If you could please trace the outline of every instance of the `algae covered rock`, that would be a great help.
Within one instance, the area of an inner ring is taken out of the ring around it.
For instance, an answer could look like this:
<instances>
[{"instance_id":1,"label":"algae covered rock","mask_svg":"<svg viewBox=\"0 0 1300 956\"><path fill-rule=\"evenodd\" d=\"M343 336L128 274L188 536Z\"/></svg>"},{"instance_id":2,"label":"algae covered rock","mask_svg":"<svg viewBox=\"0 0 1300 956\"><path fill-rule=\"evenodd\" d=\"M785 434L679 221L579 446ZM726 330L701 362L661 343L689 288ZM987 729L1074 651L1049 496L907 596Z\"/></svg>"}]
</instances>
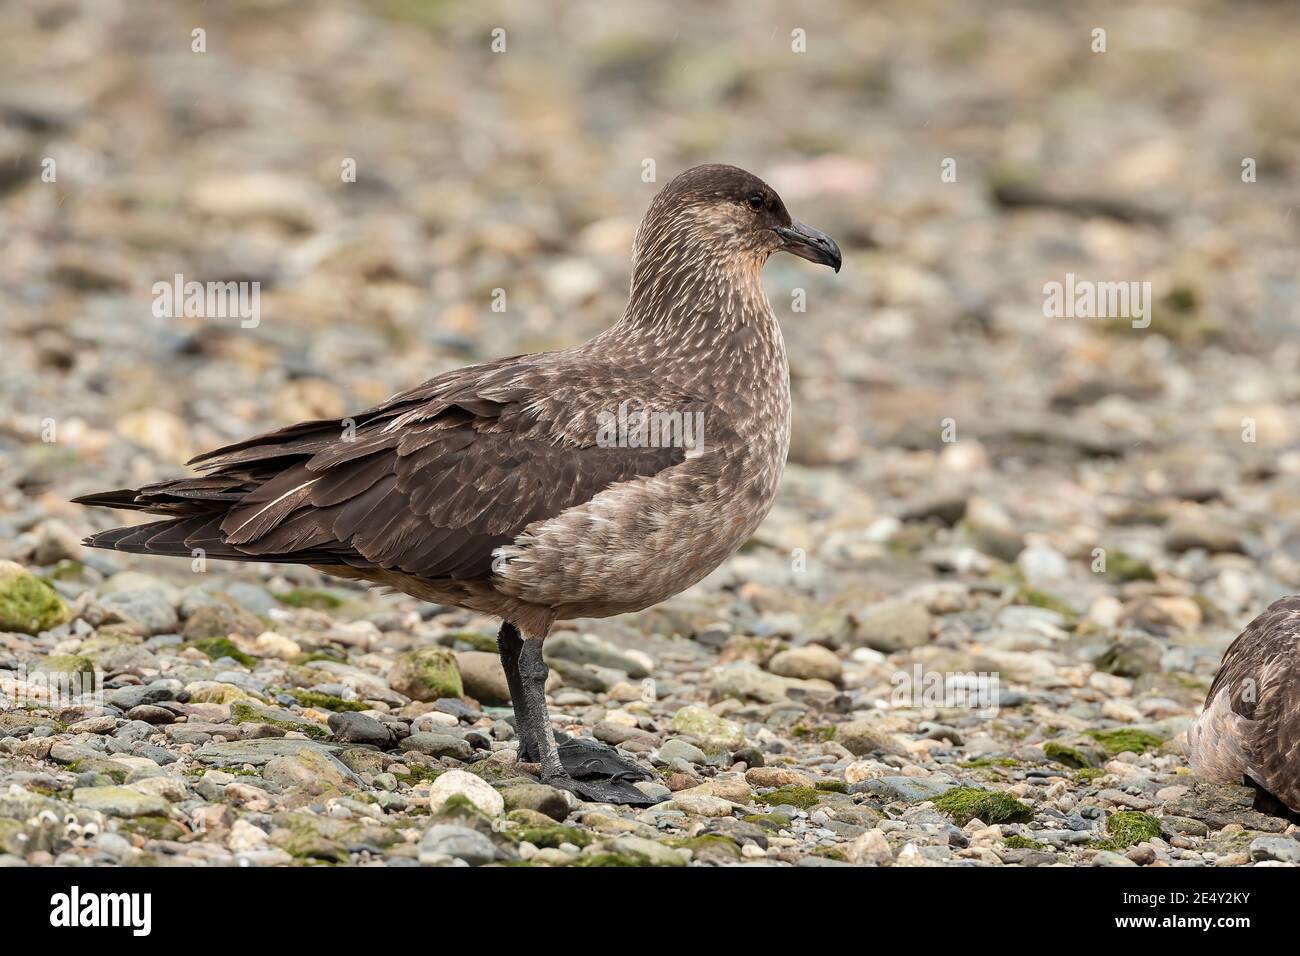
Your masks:
<instances>
[{"instance_id":1,"label":"algae covered rock","mask_svg":"<svg viewBox=\"0 0 1300 956\"><path fill-rule=\"evenodd\" d=\"M66 693L74 697L94 690L97 686L98 678L94 662L89 658L77 655L49 655L35 660L28 667L29 679L35 680L39 679L34 675L44 675L44 683L53 690L57 686L59 693Z\"/></svg>"},{"instance_id":2,"label":"algae covered rock","mask_svg":"<svg viewBox=\"0 0 1300 956\"><path fill-rule=\"evenodd\" d=\"M66 622L70 616L69 609L52 586L14 562L0 561L0 632L14 632L34 635Z\"/></svg>"},{"instance_id":3,"label":"algae covered rock","mask_svg":"<svg viewBox=\"0 0 1300 956\"><path fill-rule=\"evenodd\" d=\"M191 642L214 638L226 638L236 634L250 638L256 637L266 629L263 622L255 615L243 608L225 594L212 595L211 601L195 609L186 620L182 633Z\"/></svg>"},{"instance_id":4,"label":"algae covered rock","mask_svg":"<svg viewBox=\"0 0 1300 956\"><path fill-rule=\"evenodd\" d=\"M167 801L162 797L155 794L146 794L120 786L77 788L73 795L73 804L88 810L95 810L111 817L165 816L168 811Z\"/></svg>"},{"instance_id":5,"label":"algae covered rock","mask_svg":"<svg viewBox=\"0 0 1300 956\"><path fill-rule=\"evenodd\" d=\"M501 816L505 809L505 801L500 793L480 778L463 770L451 770L438 777L430 789L430 811L436 815L441 808L455 797L462 797L480 811L491 817Z\"/></svg>"},{"instance_id":6,"label":"algae covered rock","mask_svg":"<svg viewBox=\"0 0 1300 956\"><path fill-rule=\"evenodd\" d=\"M950 816L958 826L963 826L971 820L977 818L987 824L1014 822L1028 822L1033 816L1032 808L1006 794L964 786L951 789L933 800L935 807Z\"/></svg>"},{"instance_id":7,"label":"algae covered rock","mask_svg":"<svg viewBox=\"0 0 1300 956\"><path fill-rule=\"evenodd\" d=\"M671 729L675 732L696 738L705 752L714 752L738 748L744 744L744 732L741 725L718 715L705 707L697 706L685 706L678 711L671 722Z\"/></svg>"},{"instance_id":8,"label":"algae covered rock","mask_svg":"<svg viewBox=\"0 0 1300 956\"><path fill-rule=\"evenodd\" d=\"M407 652L400 655L390 670L388 676L390 686L396 691L414 700L431 703L441 698L457 698L463 695L462 681L454 653L446 648L432 647Z\"/></svg>"},{"instance_id":9,"label":"algae covered rock","mask_svg":"<svg viewBox=\"0 0 1300 956\"><path fill-rule=\"evenodd\" d=\"M283 709L265 706L247 701L240 701L231 705L231 723L238 724L247 723L266 724L290 731L297 731L316 739L322 739L331 736L328 728L316 722Z\"/></svg>"},{"instance_id":10,"label":"algae covered rock","mask_svg":"<svg viewBox=\"0 0 1300 956\"><path fill-rule=\"evenodd\" d=\"M1159 837L1161 832L1160 821L1151 815L1136 811L1119 811L1114 813L1107 819L1106 830L1114 849L1123 849Z\"/></svg>"}]
</instances>

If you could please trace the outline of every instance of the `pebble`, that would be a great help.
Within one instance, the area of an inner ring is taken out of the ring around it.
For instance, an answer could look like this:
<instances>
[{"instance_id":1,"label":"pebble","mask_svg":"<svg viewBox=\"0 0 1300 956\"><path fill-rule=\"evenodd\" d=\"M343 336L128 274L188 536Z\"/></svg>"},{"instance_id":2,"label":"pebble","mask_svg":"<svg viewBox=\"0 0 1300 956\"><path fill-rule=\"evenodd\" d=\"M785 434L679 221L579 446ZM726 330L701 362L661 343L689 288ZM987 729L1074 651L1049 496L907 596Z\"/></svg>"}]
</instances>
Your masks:
<instances>
[{"instance_id":1,"label":"pebble","mask_svg":"<svg viewBox=\"0 0 1300 956\"><path fill-rule=\"evenodd\" d=\"M490 817L497 817L503 815L505 802L501 794L479 777L461 770L450 770L437 777L430 790L429 805L431 812L436 815L448 800L457 796L463 797L481 811Z\"/></svg>"},{"instance_id":2,"label":"pebble","mask_svg":"<svg viewBox=\"0 0 1300 956\"><path fill-rule=\"evenodd\" d=\"M471 866L483 865L497 859L498 851L490 839L476 830L461 826L438 824L429 828L421 837L418 850L420 863L426 865L435 865L449 858L460 860Z\"/></svg>"}]
</instances>

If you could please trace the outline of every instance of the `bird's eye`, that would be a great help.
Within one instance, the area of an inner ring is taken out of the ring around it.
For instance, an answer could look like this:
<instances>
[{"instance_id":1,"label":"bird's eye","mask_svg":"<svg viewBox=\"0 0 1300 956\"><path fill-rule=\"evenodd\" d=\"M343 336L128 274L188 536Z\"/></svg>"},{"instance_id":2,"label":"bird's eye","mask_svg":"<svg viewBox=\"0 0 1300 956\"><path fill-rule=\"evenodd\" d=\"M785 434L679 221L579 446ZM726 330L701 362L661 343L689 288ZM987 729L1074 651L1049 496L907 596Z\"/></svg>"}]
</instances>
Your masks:
<instances>
[{"instance_id":1,"label":"bird's eye","mask_svg":"<svg viewBox=\"0 0 1300 956\"><path fill-rule=\"evenodd\" d=\"M756 210L761 209L765 206L765 199L763 195L759 194L753 194L747 200L750 207Z\"/></svg>"}]
</instances>

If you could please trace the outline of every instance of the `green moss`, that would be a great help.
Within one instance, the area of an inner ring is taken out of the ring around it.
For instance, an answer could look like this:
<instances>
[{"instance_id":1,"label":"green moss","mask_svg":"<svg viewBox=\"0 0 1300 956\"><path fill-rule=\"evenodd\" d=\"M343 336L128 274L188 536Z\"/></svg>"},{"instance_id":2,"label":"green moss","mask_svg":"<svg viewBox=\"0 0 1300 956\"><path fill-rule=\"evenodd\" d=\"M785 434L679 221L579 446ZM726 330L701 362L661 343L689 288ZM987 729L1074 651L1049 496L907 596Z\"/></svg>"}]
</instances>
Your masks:
<instances>
[{"instance_id":1,"label":"green moss","mask_svg":"<svg viewBox=\"0 0 1300 956\"><path fill-rule=\"evenodd\" d=\"M453 642L458 641L469 645L476 650L496 654L498 650L496 636L472 631L457 631L444 636L443 640L449 639Z\"/></svg>"},{"instance_id":2,"label":"green moss","mask_svg":"<svg viewBox=\"0 0 1300 956\"><path fill-rule=\"evenodd\" d=\"M677 849L684 849L692 851L697 857L703 854L715 855L719 853L727 857L738 860L742 857L739 844L733 839L721 834L702 834L695 837L678 839L665 841L668 846Z\"/></svg>"},{"instance_id":3,"label":"green moss","mask_svg":"<svg viewBox=\"0 0 1300 956\"><path fill-rule=\"evenodd\" d=\"M50 584L11 561L0 564L0 632L13 632L35 635L70 620L70 610Z\"/></svg>"},{"instance_id":4,"label":"green moss","mask_svg":"<svg viewBox=\"0 0 1300 956\"><path fill-rule=\"evenodd\" d=\"M46 575L47 579L54 581L75 580L81 578L85 572L85 566L79 562L66 559L61 559Z\"/></svg>"},{"instance_id":5,"label":"green moss","mask_svg":"<svg viewBox=\"0 0 1300 956\"><path fill-rule=\"evenodd\" d=\"M556 824L552 826L530 826L522 827L510 834L517 842L528 842L540 848L557 848L562 844L571 844L578 847L584 847L590 844L593 838L591 834L581 829Z\"/></svg>"},{"instance_id":6,"label":"green moss","mask_svg":"<svg viewBox=\"0 0 1300 956\"><path fill-rule=\"evenodd\" d=\"M1075 771L1074 778L1081 783L1089 783L1105 775L1107 771L1097 768L1083 768Z\"/></svg>"},{"instance_id":7,"label":"green moss","mask_svg":"<svg viewBox=\"0 0 1300 956\"><path fill-rule=\"evenodd\" d=\"M836 779L824 779L816 782L816 789L823 792L848 793L847 785L844 781Z\"/></svg>"},{"instance_id":8,"label":"green moss","mask_svg":"<svg viewBox=\"0 0 1300 956\"><path fill-rule=\"evenodd\" d=\"M1088 735L1098 742L1109 758L1127 751L1138 754L1157 749L1164 743L1163 738L1152 732L1130 728L1120 728L1111 730L1089 731Z\"/></svg>"},{"instance_id":9,"label":"green moss","mask_svg":"<svg viewBox=\"0 0 1300 956\"><path fill-rule=\"evenodd\" d=\"M301 732L312 738L321 739L329 736L328 729L307 718L299 718L293 715L282 716L273 710L251 703L240 701L231 705L231 722L235 724L250 723L266 724L290 731Z\"/></svg>"},{"instance_id":10,"label":"green moss","mask_svg":"<svg viewBox=\"0 0 1300 956\"><path fill-rule=\"evenodd\" d=\"M813 851L813 855L816 856L843 862L847 860L841 847L830 847L820 847Z\"/></svg>"},{"instance_id":11,"label":"green moss","mask_svg":"<svg viewBox=\"0 0 1300 956\"><path fill-rule=\"evenodd\" d=\"M1047 850L1048 848L1047 844L1021 836L1017 834L1012 834L1005 838L1004 844L1007 848L1018 849Z\"/></svg>"},{"instance_id":12,"label":"green moss","mask_svg":"<svg viewBox=\"0 0 1300 956\"><path fill-rule=\"evenodd\" d=\"M435 816L440 820L454 820L472 825L476 823L481 823L491 830L491 818L475 805L464 794L454 794L445 801L437 810Z\"/></svg>"},{"instance_id":13,"label":"green moss","mask_svg":"<svg viewBox=\"0 0 1300 956\"><path fill-rule=\"evenodd\" d=\"M119 825L119 830L132 834L137 834L151 840L158 840L177 841L186 835L187 831L177 823L165 817L159 816L141 816L123 820Z\"/></svg>"},{"instance_id":14,"label":"green moss","mask_svg":"<svg viewBox=\"0 0 1300 956\"><path fill-rule=\"evenodd\" d=\"M933 802L939 810L949 815L959 826L963 826L976 817L987 824L1013 822L1026 822L1033 817L1033 809L1006 794L967 787L957 787L936 797Z\"/></svg>"},{"instance_id":15,"label":"green moss","mask_svg":"<svg viewBox=\"0 0 1300 956\"><path fill-rule=\"evenodd\" d=\"M29 667L32 674L40 673L63 676L55 679L54 683L64 685L66 690L75 696L95 690L98 680L94 662L88 657L76 655L49 655L38 659Z\"/></svg>"},{"instance_id":16,"label":"green moss","mask_svg":"<svg viewBox=\"0 0 1300 956\"><path fill-rule=\"evenodd\" d=\"M1019 766L1019 762L1011 758L978 758L970 760L958 762L957 766L964 768L974 768L995 767L1014 768Z\"/></svg>"},{"instance_id":17,"label":"green moss","mask_svg":"<svg viewBox=\"0 0 1300 956\"><path fill-rule=\"evenodd\" d=\"M347 659L343 652L333 647L325 647L309 653L300 654L293 659L292 663L299 666L304 666L316 661L325 661L337 663L346 663Z\"/></svg>"},{"instance_id":18,"label":"green moss","mask_svg":"<svg viewBox=\"0 0 1300 956\"><path fill-rule=\"evenodd\" d=\"M349 862L349 852L343 845L323 835L308 823L295 820L281 821L277 819L277 828L273 833L272 843L299 860L311 860L332 863L345 864Z\"/></svg>"},{"instance_id":19,"label":"green moss","mask_svg":"<svg viewBox=\"0 0 1300 956\"><path fill-rule=\"evenodd\" d=\"M116 784L121 785L125 783L129 770L126 766L106 758L92 757L72 761L67 767L69 771L76 774L85 773L95 773L108 778Z\"/></svg>"},{"instance_id":20,"label":"green moss","mask_svg":"<svg viewBox=\"0 0 1300 956\"><path fill-rule=\"evenodd\" d=\"M276 599L283 605L298 608L310 608L318 610L333 610L342 606L345 602L335 595L326 591L304 588L295 588L290 591L275 595Z\"/></svg>"},{"instance_id":21,"label":"green moss","mask_svg":"<svg viewBox=\"0 0 1300 956\"><path fill-rule=\"evenodd\" d=\"M1107 819L1106 830L1112 839L1104 841L1106 849L1124 849L1160 836L1160 824L1158 819L1149 814L1136 811L1117 811Z\"/></svg>"},{"instance_id":22,"label":"green moss","mask_svg":"<svg viewBox=\"0 0 1300 956\"><path fill-rule=\"evenodd\" d=\"M757 802L770 806L788 805L806 810L816 805L820 801L820 796L817 790L807 787L789 786L778 789L766 794L755 797Z\"/></svg>"},{"instance_id":23,"label":"green moss","mask_svg":"<svg viewBox=\"0 0 1300 956\"><path fill-rule=\"evenodd\" d=\"M809 726L803 723L799 723L790 729L793 736L800 739L809 738L825 742L835 739L835 726Z\"/></svg>"},{"instance_id":24,"label":"green moss","mask_svg":"<svg viewBox=\"0 0 1300 956\"><path fill-rule=\"evenodd\" d=\"M211 637L196 640L185 643L182 648L192 648L198 650L214 661L223 658L230 658L250 669L257 667L258 659L241 650L227 637Z\"/></svg>"},{"instance_id":25,"label":"green moss","mask_svg":"<svg viewBox=\"0 0 1300 956\"><path fill-rule=\"evenodd\" d=\"M1109 550L1106 555L1106 576L1120 582L1143 581L1154 581L1156 576L1154 571L1149 564L1125 552L1117 550Z\"/></svg>"},{"instance_id":26,"label":"green moss","mask_svg":"<svg viewBox=\"0 0 1300 956\"><path fill-rule=\"evenodd\" d=\"M753 814L742 816L743 821L771 831L776 831L790 826L791 818L784 814L777 812L762 814Z\"/></svg>"},{"instance_id":27,"label":"green moss","mask_svg":"<svg viewBox=\"0 0 1300 956\"><path fill-rule=\"evenodd\" d=\"M390 685L394 690L415 700L428 702L443 698L454 698L463 696L463 686L455 656L452 651L441 647L427 647L399 654L388 676Z\"/></svg>"},{"instance_id":28,"label":"green moss","mask_svg":"<svg viewBox=\"0 0 1300 956\"><path fill-rule=\"evenodd\" d=\"M1200 295L1196 289L1187 285L1180 285L1172 287L1163 300L1165 305L1177 312L1186 314L1196 312L1200 307Z\"/></svg>"},{"instance_id":29,"label":"green moss","mask_svg":"<svg viewBox=\"0 0 1300 956\"><path fill-rule=\"evenodd\" d=\"M190 692L190 703L211 703L229 705L239 702L257 702L257 698L235 685L219 682L211 685L197 688Z\"/></svg>"},{"instance_id":30,"label":"green moss","mask_svg":"<svg viewBox=\"0 0 1300 956\"><path fill-rule=\"evenodd\" d=\"M1044 754L1051 760L1072 768L1085 768L1091 765L1084 753L1077 749L1054 741L1049 741L1043 745Z\"/></svg>"},{"instance_id":31,"label":"green moss","mask_svg":"<svg viewBox=\"0 0 1300 956\"><path fill-rule=\"evenodd\" d=\"M289 692L298 702L301 706L338 712L351 711L362 711L368 709L364 703L357 701L348 701L336 696L307 690L296 689Z\"/></svg>"},{"instance_id":32,"label":"green moss","mask_svg":"<svg viewBox=\"0 0 1300 956\"><path fill-rule=\"evenodd\" d=\"M614 853L594 853L580 857L573 865L577 867L638 867L642 863L631 857Z\"/></svg>"},{"instance_id":33,"label":"green moss","mask_svg":"<svg viewBox=\"0 0 1300 956\"><path fill-rule=\"evenodd\" d=\"M1075 610L1063 600L1047 592L1027 586L1021 586L1018 590L1016 597L1016 604L1028 605L1053 611L1062 615L1071 621L1077 616Z\"/></svg>"}]
</instances>

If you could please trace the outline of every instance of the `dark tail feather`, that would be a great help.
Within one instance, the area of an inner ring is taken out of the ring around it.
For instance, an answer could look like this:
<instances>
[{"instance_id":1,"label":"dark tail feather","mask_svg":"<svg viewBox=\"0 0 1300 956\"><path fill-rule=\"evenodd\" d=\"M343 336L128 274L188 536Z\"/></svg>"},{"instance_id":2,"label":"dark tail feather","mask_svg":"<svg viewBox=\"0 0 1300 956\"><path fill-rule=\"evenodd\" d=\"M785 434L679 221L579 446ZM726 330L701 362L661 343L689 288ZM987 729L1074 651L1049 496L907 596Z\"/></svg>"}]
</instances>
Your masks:
<instances>
[{"instance_id":1,"label":"dark tail feather","mask_svg":"<svg viewBox=\"0 0 1300 956\"><path fill-rule=\"evenodd\" d=\"M142 507L136 500L138 493L135 489L122 489L118 490L93 493L71 499L70 502L90 506L99 506L120 509L136 510Z\"/></svg>"},{"instance_id":2,"label":"dark tail feather","mask_svg":"<svg viewBox=\"0 0 1300 956\"><path fill-rule=\"evenodd\" d=\"M140 554L192 558L199 555L215 560L306 564L327 566L344 563L340 554L326 549L314 548L280 554L253 554L242 551L224 541L219 529L220 516L174 519L108 530L86 537L81 544L88 547Z\"/></svg>"}]
</instances>

